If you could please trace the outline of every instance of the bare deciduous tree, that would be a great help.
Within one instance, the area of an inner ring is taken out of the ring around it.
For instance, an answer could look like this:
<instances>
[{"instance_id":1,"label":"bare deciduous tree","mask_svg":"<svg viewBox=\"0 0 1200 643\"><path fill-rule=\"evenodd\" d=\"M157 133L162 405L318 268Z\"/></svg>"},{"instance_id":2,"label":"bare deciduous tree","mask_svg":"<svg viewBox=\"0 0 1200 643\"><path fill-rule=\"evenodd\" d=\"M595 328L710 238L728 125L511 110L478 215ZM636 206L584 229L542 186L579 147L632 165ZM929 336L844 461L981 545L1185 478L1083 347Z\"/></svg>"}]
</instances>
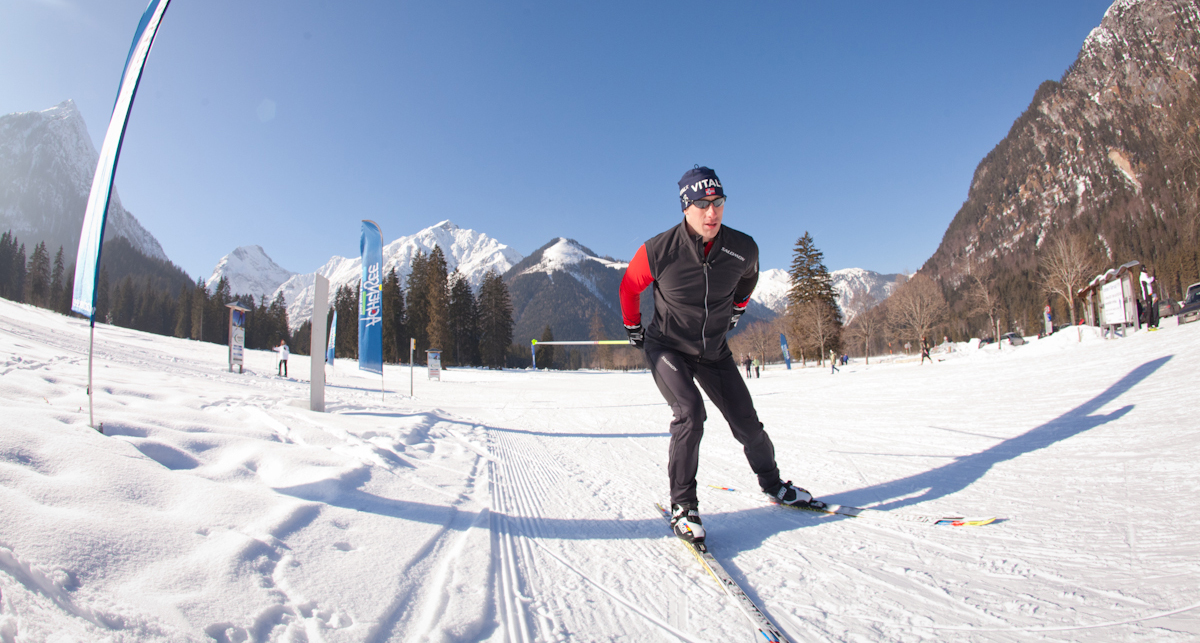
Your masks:
<instances>
[{"instance_id":1,"label":"bare deciduous tree","mask_svg":"<svg viewBox=\"0 0 1200 643\"><path fill-rule=\"evenodd\" d=\"M847 323L870 309L878 303L877 299L869 294L867 289L860 286L852 289L848 302L847 319Z\"/></svg>"},{"instance_id":2,"label":"bare deciduous tree","mask_svg":"<svg viewBox=\"0 0 1200 643\"><path fill-rule=\"evenodd\" d=\"M918 340L923 337L928 337L932 329L945 318L948 310L941 288L930 278L918 273L898 288L888 300L888 323L896 336L900 338Z\"/></svg>"},{"instance_id":3,"label":"bare deciduous tree","mask_svg":"<svg viewBox=\"0 0 1200 643\"><path fill-rule=\"evenodd\" d=\"M989 326L989 332L993 333L993 337L998 341L1000 334L1000 321L1003 311L1003 305L994 287L994 277L989 269L975 270L968 273L969 286L967 292L967 298L970 314L984 314L988 316Z\"/></svg>"},{"instance_id":4,"label":"bare deciduous tree","mask_svg":"<svg viewBox=\"0 0 1200 643\"><path fill-rule=\"evenodd\" d=\"M853 341L862 345L866 362L868 364L872 339L879 335L882 324L882 319L879 313L880 309L873 308L856 314L847 328L848 337Z\"/></svg>"},{"instance_id":5,"label":"bare deciduous tree","mask_svg":"<svg viewBox=\"0 0 1200 643\"><path fill-rule=\"evenodd\" d=\"M825 300L810 300L789 308L794 336L798 339L801 347L816 351L818 364L823 364L826 350L836 350L834 344L840 332L839 315Z\"/></svg>"},{"instance_id":6,"label":"bare deciduous tree","mask_svg":"<svg viewBox=\"0 0 1200 643\"><path fill-rule=\"evenodd\" d=\"M1056 236L1045 254L1040 259L1040 274L1043 290L1050 294L1059 296L1067 302L1072 326L1076 324L1075 307L1076 293L1086 284L1094 269L1086 244L1078 235Z\"/></svg>"}]
</instances>

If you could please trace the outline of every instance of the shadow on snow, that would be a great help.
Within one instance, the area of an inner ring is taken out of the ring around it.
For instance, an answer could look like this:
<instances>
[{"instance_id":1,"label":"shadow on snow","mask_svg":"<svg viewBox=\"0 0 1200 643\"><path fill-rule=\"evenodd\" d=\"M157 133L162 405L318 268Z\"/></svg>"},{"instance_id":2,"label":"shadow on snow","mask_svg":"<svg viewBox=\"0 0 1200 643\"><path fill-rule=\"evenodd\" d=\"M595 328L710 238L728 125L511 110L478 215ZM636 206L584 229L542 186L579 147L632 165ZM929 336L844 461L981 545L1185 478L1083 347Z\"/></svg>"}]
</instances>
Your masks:
<instances>
[{"instance_id":1,"label":"shadow on snow","mask_svg":"<svg viewBox=\"0 0 1200 643\"><path fill-rule=\"evenodd\" d=\"M1095 414L1099 409L1116 400L1155 372L1172 358L1167 356L1143 364L1088 401L1041 425L977 453L957 458L952 462L919 474L826 497L831 502L850 504L880 501L872 509L893 510L944 497L964 489L980 479L995 465L1044 448L1125 416L1134 406L1127 405L1106 414ZM662 518L628 519L551 519L501 515L493 512L494 524L507 532L542 538L585 540L660 538L668 534ZM298 487L276 489L279 493L350 509L455 529L462 525L475 523L473 511L470 520L456 520L462 510L455 507L392 499L353 489L305 485ZM722 546L724 555L754 548L771 535L799 526L810 526L838 518L798 512L784 512L771 504L750 509L705 515L709 531ZM622 434L554 434L489 427L489 430L563 437L618 437ZM645 437L649 434L634 434L630 437Z\"/></svg>"}]
</instances>

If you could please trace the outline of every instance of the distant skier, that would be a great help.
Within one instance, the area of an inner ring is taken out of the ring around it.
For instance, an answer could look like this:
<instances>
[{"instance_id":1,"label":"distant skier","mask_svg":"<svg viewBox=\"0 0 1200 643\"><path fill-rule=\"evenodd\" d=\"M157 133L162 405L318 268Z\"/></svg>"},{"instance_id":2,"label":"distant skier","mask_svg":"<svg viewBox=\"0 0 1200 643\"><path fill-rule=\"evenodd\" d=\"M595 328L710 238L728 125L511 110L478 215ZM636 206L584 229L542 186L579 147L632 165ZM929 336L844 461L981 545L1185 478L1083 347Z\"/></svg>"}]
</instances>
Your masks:
<instances>
[{"instance_id":1,"label":"distant skier","mask_svg":"<svg viewBox=\"0 0 1200 643\"><path fill-rule=\"evenodd\" d=\"M274 349L279 355L279 361L277 374L283 377L288 377L287 364L290 353L289 348L285 340L281 340L280 344Z\"/></svg>"},{"instance_id":2,"label":"distant skier","mask_svg":"<svg viewBox=\"0 0 1200 643\"><path fill-rule=\"evenodd\" d=\"M760 378L760 370L761 364L759 359L756 356L753 360L753 366L754 370L755 378Z\"/></svg>"},{"instance_id":3,"label":"distant skier","mask_svg":"<svg viewBox=\"0 0 1200 643\"><path fill-rule=\"evenodd\" d=\"M725 335L735 327L745 310L758 279L758 247L750 236L722 225L725 196L717 175L710 168L697 166L679 180L679 192L684 218L678 225L650 239L638 249L621 280L620 295L623 319L630 343L643 349L654 381L673 411L668 461L673 530L680 537L693 542L704 540L705 532L698 513L697 484L698 458L706 412L698 384L727 420L734 436L740 443L762 490L779 503L794 504L810 502L812 494L781 479L774 457L774 447L757 415L745 381L740 376ZM647 331L642 328L638 295L653 283L654 316Z\"/></svg>"},{"instance_id":4,"label":"distant skier","mask_svg":"<svg viewBox=\"0 0 1200 643\"><path fill-rule=\"evenodd\" d=\"M922 335L920 344L921 360L920 365L922 365L927 358L932 364L933 362L930 353L931 349L930 342Z\"/></svg>"},{"instance_id":5,"label":"distant skier","mask_svg":"<svg viewBox=\"0 0 1200 643\"><path fill-rule=\"evenodd\" d=\"M834 349L830 349L829 354L829 360L831 367L831 375L839 371L837 367L838 356Z\"/></svg>"},{"instance_id":6,"label":"distant skier","mask_svg":"<svg viewBox=\"0 0 1200 643\"><path fill-rule=\"evenodd\" d=\"M749 379L751 378L751 374L752 360L748 353L743 359L743 363L745 370L746 378Z\"/></svg>"}]
</instances>

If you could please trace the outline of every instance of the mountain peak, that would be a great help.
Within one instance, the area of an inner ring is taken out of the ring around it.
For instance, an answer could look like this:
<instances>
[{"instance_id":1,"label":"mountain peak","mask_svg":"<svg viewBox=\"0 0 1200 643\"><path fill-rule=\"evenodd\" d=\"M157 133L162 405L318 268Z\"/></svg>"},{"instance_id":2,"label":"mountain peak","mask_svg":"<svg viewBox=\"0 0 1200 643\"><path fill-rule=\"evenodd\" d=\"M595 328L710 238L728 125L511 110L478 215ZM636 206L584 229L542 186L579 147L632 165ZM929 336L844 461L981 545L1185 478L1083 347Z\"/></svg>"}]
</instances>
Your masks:
<instances>
[{"instance_id":1,"label":"mountain peak","mask_svg":"<svg viewBox=\"0 0 1200 643\"><path fill-rule=\"evenodd\" d=\"M253 297L261 297L272 295L280 286L295 274L279 266L273 261L259 245L248 245L237 248L220 260L206 283L208 290L213 291L222 277L228 281L231 293L235 295L249 295Z\"/></svg>"},{"instance_id":2,"label":"mountain peak","mask_svg":"<svg viewBox=\"0 0 1200 643\"><path fill-rule=\"evenodd\" d=\"M436 247L442 248L449 271L458 270L473 288L477 288L487 274L492 271L503 274L523 259L522 255L510 247L478 231L461 228L449 220L444 220L414 234L398 238L385 244L382 250L384 274L395 270L402 284L411 271L412 261L417 252L428 254ZM289 322L296 327L312 315L314 273L290 274L275 291L284 295L288 305ZM329 279L331 294L341 286L356 284L361 275L361 256L346 257L334 256L316 272Z\"/></svg>"},{"instance_id":3,"label":"mountain peak","mask_svg":"<svg viewBox=\"0 0 1200 643\"><path fill-rule=\"evenodd\" d=\"M99 156L83 118L73 100L68 99L49 109L0 115L0 167L6 168L0 175L0 229L11 230L27 243L45 242L52 253L60 245L68 257L76 256L82 223ZM125 237L133 247L148 257L168 260L159 243L122 205L118 191L113 187L104 238Z\"/></svg>"}]
</instances>

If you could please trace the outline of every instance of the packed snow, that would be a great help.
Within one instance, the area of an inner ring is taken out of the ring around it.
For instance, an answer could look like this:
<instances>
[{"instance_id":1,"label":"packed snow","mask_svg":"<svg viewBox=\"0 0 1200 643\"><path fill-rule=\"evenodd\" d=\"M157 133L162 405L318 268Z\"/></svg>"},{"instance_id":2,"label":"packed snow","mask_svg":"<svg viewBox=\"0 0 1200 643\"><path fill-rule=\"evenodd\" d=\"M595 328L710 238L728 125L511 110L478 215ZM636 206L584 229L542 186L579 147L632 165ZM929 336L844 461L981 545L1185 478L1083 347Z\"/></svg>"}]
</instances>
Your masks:
<instances>
[{"instance_id":1,"label":"packed snow","mask_svg":"<svg viewBox=\"0 0 1200 643\"><path fill-rule=\"evenodd\" d=\"M445 370L433 381L421 370L388 366L383 377L360 375L344 360L328 371L327 413L308 411L308 358L292 354L289 379L276 377L275 353L247 351L245 373L229 373L225 347L99 325L95 328L95 415L103 434L88 427L87 322L0 300L0 399L6 419L0 434L0 641L751 641L752 631L733 603L668 531L652 503L665 500L669 411L647 373ZM1105 340L1090 329L1064 331L1019 347L940 346L932 365L904 355L853 361L842 369L773 365L748 383L786 476L832 502L880 508L889 514L992 514L1000 520L983 527L934 527L900 520L840 518L780 508L764 501L737 445L713 408L701 454L700 507L713 554L793 641L1193 641L1200 635L1200 428L1193 399L1200 386L1200 323Z\"/></svg>"}]
</instances>

